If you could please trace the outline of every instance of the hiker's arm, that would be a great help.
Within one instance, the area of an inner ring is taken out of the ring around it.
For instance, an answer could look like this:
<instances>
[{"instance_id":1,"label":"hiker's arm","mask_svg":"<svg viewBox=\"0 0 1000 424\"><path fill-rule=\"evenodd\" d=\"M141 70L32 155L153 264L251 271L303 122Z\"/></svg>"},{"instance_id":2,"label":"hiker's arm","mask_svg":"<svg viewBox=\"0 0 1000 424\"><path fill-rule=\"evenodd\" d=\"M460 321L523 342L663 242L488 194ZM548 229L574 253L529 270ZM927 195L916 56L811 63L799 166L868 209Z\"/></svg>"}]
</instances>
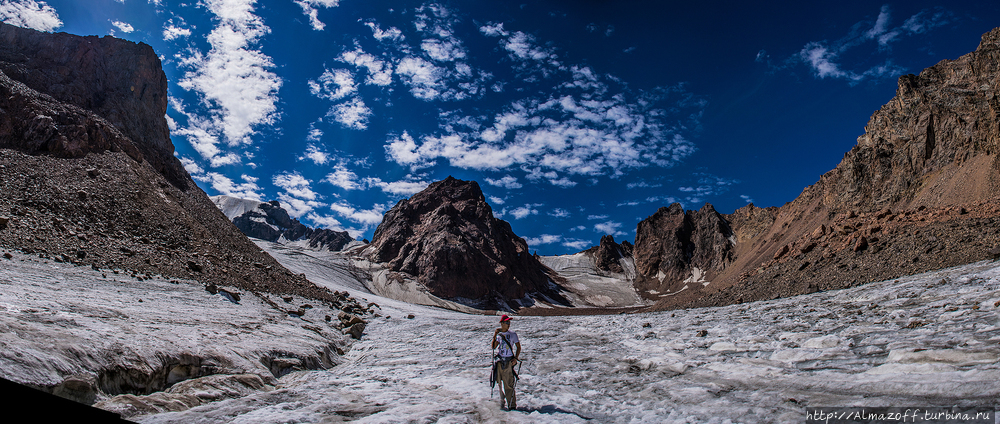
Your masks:
<instances>
[{"instance_id":1,"label":"hiker's arm","mask_svg":"<svg viewBox=\"0 0 1000 424\"><path fill-rule=\"evenodd\" d=\"M497 334L499 334L500 330L501 329L496 329L491 342L491 350L496 348L498 344L497 338Z\"/></svg>"},{"instance_id":2,"label":"hiker's arm","mask_svg":"<svg viewBox=\"0 0 1000 424\"><path fill-rule=\"evenodd\" d=\"M521 346L520 342L518 342L514 345L516 345L516 352L514 355L514 357L515 361L519 361L519 356L521 352Z\"/></svg>"}]
</instances>

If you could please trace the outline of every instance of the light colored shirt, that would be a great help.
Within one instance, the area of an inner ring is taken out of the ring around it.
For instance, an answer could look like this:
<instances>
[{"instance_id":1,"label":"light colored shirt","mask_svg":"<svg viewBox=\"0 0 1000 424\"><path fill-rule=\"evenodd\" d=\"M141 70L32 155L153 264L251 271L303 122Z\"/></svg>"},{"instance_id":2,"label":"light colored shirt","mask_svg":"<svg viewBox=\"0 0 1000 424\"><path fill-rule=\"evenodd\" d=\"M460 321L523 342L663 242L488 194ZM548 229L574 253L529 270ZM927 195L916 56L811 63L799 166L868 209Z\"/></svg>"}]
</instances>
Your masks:
<instances>
[{"instance_id":1,"label":"light colored shirt","mask_svg":"<svg viewBox=\"0 0 1000 424\"><path fill-rule=\"evenodd\" d=\"M510 350L520 341L517 335L514 331L508 331L506 332L502 332L497 334L496 340L498 344L498 354L502 357L513 357L515 353ZM502 339L506 336L509 345Z\"/></svg>"}]
</instances>

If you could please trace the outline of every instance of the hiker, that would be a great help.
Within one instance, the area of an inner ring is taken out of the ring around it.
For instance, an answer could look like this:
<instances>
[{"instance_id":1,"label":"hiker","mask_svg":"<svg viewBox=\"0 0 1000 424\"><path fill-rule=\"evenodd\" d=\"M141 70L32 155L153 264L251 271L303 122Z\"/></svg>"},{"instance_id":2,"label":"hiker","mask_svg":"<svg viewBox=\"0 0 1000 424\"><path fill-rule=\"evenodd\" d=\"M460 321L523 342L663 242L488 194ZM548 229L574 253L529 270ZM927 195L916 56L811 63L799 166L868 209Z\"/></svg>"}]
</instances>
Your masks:
<instances>
[{"instance_id":1,"label":"hiker","mask_svg":"<svg viewBox=\"0 0 1000 424\"><path fill-rule=\"evenodd\" d=\"M510 331L510 323L512 318L507 315L503 315L500 320L500 327L495 330L490 349L498 349L494 361L494 378L501 383L501 409L512 410L516 409L516 397L514 391L517 378L514 366L518 363L521 347L518 336L514 331Z\"/></svg>"}]
</instances>

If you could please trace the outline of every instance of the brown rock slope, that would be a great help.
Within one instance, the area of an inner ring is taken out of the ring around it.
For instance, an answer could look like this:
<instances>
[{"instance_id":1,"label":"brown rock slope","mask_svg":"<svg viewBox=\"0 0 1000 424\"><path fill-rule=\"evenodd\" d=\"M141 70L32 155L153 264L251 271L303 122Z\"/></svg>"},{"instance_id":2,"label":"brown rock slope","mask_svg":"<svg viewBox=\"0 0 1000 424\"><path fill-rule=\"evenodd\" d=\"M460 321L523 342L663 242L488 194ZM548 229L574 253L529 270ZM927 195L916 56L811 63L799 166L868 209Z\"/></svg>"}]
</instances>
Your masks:
<instances>
[{"instance_id":1,"label":"brown rock slope","mask_svg":"<svg viewBox=\"0 0 1000 424\"><path fill-rule=\"evenodd\" d=\"M779 208L762 209L749 205L725 217L736 240L733 262L711 277L712 282L703 288L658 300L657 308L728 304L840 288L991 258L1000 241L1000 145L1000 27L984 35L977 50L958 59L942 61L918 74L901 76L895 98L873 114L856 146L847 153L840 164L791 202ZM637 271L640 263L639 252L646 249L636 238ZM651 277L652 270L643 268L642 276Z\"/></svg>"},{"instance_id":2,"label":"brown rock slope","mask_svg":"<svg viewBox=\"0 0 1000 424\"><path fill-rule=\"evenodd\" d=\"M174 156L166 124L167 86L158 58L149 46L117 39L42 33L0 23L0 249L24 251L57 261L85 265L142 279L152 275L196 279L210 285L223 285L251 291L293 294L314 298L333 299L332 294L289 272L240 233L199 189Z\"/></svg>"},{"instance_id":3,"label":"brown rock slope","mask_svg":"<svg viewBox=\"0 0 1000 424\"><path fill-rule=\"evenodd\" d=\"M372 242L367 249L373 262L386 263L391 271L416 277L418 283L440 298L452 300L471 300L475 306L485 308L510 307L517 308L519 304L511 301L523 299L530 294L541 293L553 299L562 299L550 281L546 269L529 251L525 240L517 236L506 221L495 218L478 184L473 181L464 181L449 177L432 184L423 191L399 202L386 214L374 234Z\"/></svg>"}]
</instances>

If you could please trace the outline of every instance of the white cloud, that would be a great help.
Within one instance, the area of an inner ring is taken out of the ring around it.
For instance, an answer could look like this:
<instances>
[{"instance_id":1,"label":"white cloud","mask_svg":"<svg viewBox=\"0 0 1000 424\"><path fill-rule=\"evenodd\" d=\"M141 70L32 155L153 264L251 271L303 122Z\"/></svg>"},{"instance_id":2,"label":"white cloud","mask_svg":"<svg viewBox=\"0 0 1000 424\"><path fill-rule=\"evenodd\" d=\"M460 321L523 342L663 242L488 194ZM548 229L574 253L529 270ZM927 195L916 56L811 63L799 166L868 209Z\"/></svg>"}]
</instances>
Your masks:
<instances>
[{"instance_id":1,"label":"white cloud","mask_svg":"<svg viewBox=\"0 0 1000 424\"><path fill-rule=\"evenodd\" d=\"M330 206L331 210L351 221L361 224L367 229L377 225L381 223L385 212L385 207L381 205L375 205L372 209L364 210L360 210L346 203L341 202Z\"/></svg>"},{"instance_id":2,"label":"white cloud","mask_svg":"<svg viewBox=\"0 0 1000 424\"><path fill-rule=\"evenodd\" d=\"M246 175L241 175L243 183L236 183L229 178L221 174L212 172L206 175L208 182L210 181L212 188L221 194L243 199L261 201L262 197L260 193L261 189L256 183L258 179L254 177Z\"/></svg>"},{"instance_id":3,"label":"white cloud","mask_svg":"<svg viewBox=\"0 0 1000 424\"><path fill-rule=\"evenodd\" d=\"M363 180L364 185L368 187L377 187L387 193L395 195L413 195L425 189L431 183L419 180L406 180L391 182L385 182L376 177L368 177Z\"/></svg>"},{"instance_id":4,"label":"white cloud","mask_svg":"<svg viewBox=\"0 0 1000 424\"><path fill-rule=\"evenodd\" d=\"M548 213L548 215L557 218L565 218L571 216L570 212L564 209L558 208L554 209Z\"/></svg>"},{"instance_id":5,"label":"white cloud","mask_svg":"<svg viewBox=\"0 0 1000 424\"><path fill-rule=\"evenodd\" d=\"M288 194L297 198L309 200L315 200L320 196L312 190L310 181L297 172L292 172L275 175L272 180L273 184L285 190Z\"/></svg>"},{"instance_id":6,"label":"white cloud","mask_svg":"<svg viewBox=\"0 0 1000 424\"><path fill-rule=\"evenodd\" d=\"M835 78L847 80L853 86L866 79L895 77L906 72L905 68L895 65L890 58L883 59L883 64L871 65L865 64L878 54L887 55L891 53L890 45L914 34L919 34L951 22L952 14L942 9L926 9L910 17L900 27L891 27L891 8L884 4L874 22L861 22L853 26L854 30L841 39L831 43L825 42L809 42L796 55L797 59L808 66L817 78ZM842 58L848 51L861 48L871 41L875 42L878 51L866 55L865 62L857 64L843 62ZM762 54L766 59L766 52L760 51L756 60L762 61ZM871 27L866 31L857 31L857 28Z\"/></svg>"},{"instance_id":7,"label":"white cloud","mask_svg":"<svg viewBox=\"0 0 1000 424\"><path fill-rule=\"evenodd\" d=\"M423 100L434 100L439 97L446 88L444 84L441 80L444 75L444 70L421 58L415 57L407 57L400 61L396 67L396 71L410 88L412 94L416 97Z\"/></svg>"},{"instance_id":8,"label":"white cloud","mask_svg":"<svg viewBox=\"0 0 1000 424\"><path fill-rule=\"evenodd\" d=\"M681 88L664 89L656 93L643 93L639 96L624 92L610 94L606 85L592 82L571 87L583 91L579 96L563 95L540 101L528 99L515 101L502 111L494 115L492 122L477 120L466 128L456 127L456 117L446 117L447 128L451 134L423 136L419 142L411 136L389 139L386 148L391 158L401 165L421 167L434 163L438 159L447 159L452 166L468 169L494 170L517 166L527 171L529 180L545 179L552 184L562 187L572 187L578 184L566 175L622 175L630 168L640 168L652 165L670 167L684 159L695 151L694 145L678 132L676 123L667 121L682 111L693 111L681 118L695 120L706 103L692 98ZM673 107L678 113L669 114L657 104L679 96ZM580 81L600 78L585 68L575 68Z\"/></svg>"},{"instance_id":9,"label":"white cloud","mask_svg":"<svg viewBox=\"0 0 1000 424\"><path fill-rule=\"evenodd\" d=\"M321 31L325 29L325 24L318 19L318 11L317 7L323 7L327 8L336 7L339 5L339 0L295 0L295 3L299 5L302 9L304 14L309 17L310 23L314 30Z\"/></svg>"},{"instance_id":10,"label":"white cloud","mask_svg":"<svg viewBox=\"0 0 1000 424\"><path fill-rule=\"evenodd\" d=\"M342 69L331 70L327 69L321 75L317 81L309 80L308 83L311 94L320 98L331 100L340 100L347 96L357 92L357 87L354 81L353 76L349 71Z\"/></svg>"},{"instance_id":11,"label":"white cloud","mask_svg":"<svg viewBox=\"0 0 1000 424\"><path fill-rule=\"evenodd\" d=\"M173 21L169 21L165 25L162 33L164 41L171 41L181 37L188 38L192 33L190 29L176 26L171 22Z\"/></svg>"},{"instance_id":12,"label":"white cloud","mask_svg":"<svg viewBox=\"0 0 1000 424\"><path fill-rule=\"evenodd\" d=\"M8 24L24 28L30 28L40 31L51 32L63 25L55 9L47 4L43 1L39 2L32 0L25 0L15 1L5 0L0 3L0 20Z\"/></svg>"},{"instance_id":13,"label":"white cloud","mask_svg":"<svg viewBox=\"0 0 1000 424\"><path fill-rule=\"evenodd\" d=\"M750 196L746 195L742 195L740 196L746 203L751 204L749 203L754 203L754 201Z\"/></svg>"},{"instance_id":14,"label":"white cloud","mask_svg":"<svg viewBox=\"0 0 1000 424\"><path fill-rule=\"evenodd\" d=\"M498 205L503 205L505 202L505 200L501 198L494 196L490 196L489 199L490 203L492 203Z\"/></svg>"},{"instance_id":15,"label":"white cloud","mask_svg":"<svg viewBox=\"0 0 1000 424\"><path fill-rule=\"evenodd\" d=\"M392 27L386 30L382 30L378 24L373 22L366 22L365 25L369 27L373 31L373 35L377 40L382 41L390 40L391 41L402 41L406 39L398 28Z\"/></svg>"},{"instance_id":16,"label":"white cloud","mask_svg":"<svg viewBox=\"0 0 1000 424\"><path fill-rule=\"evenodd\" d=\"M359 48L352 51L344 52L339 58L340 61L359 67L364 67L368 72L368 76L365 82L369 84L381 86L387 86L391 84L393 72L391 65L384 61L380 60L374 56L365 52Z\"/></svg>"},{"instance_id":17,"label":"white cloud","mask_svg":"<svg viewBox=\"0 0 1000 424\"><path fill-rule=\"evenodd\" d=\"M206 38L212 48L207 54L191 49L178 56L180 67L189 69L178 83L181 88L198 93L202 99L202 105L208 108L207 117L199 120L197 132L204 132L231 147L251 144L250 136L255 133L255 127L274 124L278 118L277 107L278 91L283 81L269 69L275 67L270 58L251 46L270 31L261 18L253 14L253 0L205 0L202 4L218 17L218 24Z\"/></svg>"},{"instance_id":18,"label":"white cloud","mask_svg":"<svg viewBox=\"0 0 1000 424\"><path fill-rule=\"evenodd\" d=\"M288 213L291 218L299 218L316 209L323 207L323 204L319 202L310 200L304 200L293 196L288 193L279 193L277 197L282 206Z\"/></svg>"},{"instance_id":19,"label":"white cloud","mask_svg":"<svg viewBox=\"0 0 1000 424\"><path fill-rule=\"evenodd\" d=\"M525 239L529 246L534 246L552 244L561 242L563 240L562 236L558 235L544 234L538 237L529 237Z\"/></svg>"},{"instance_id":20,"label":"white cloud","mask_svg":"<svg viewBox=\"0 0 1000 424\"><path fill-rule=\"evenodd\" d=\"M343 165L336 165L333 172L327 175L323 181L346 190L352 190L359 189L358 177L354 172L349 170Z\"/></svg>"},{"instance_id":21,"label":"white cloud","mask_svg":"<svg viewBox=\"0 0 1000 424\"><path fill-rule=\"evenodd\" d=\"M520 184L516 178L506 174L503 178L497 179L485 178L486 182L491 185L508 189L517 189L522 188L522 184Z\"/></svg>"},{"instance_id":22,"label":"white cloud","mask_svg":"<svg viewBox=\"0 0 1000 424\"><path fill-rule=\"evenodd\" d=\"M536 45L534 36L518 31L513 33L503 44L504 48L511 53L513 57L524 60L544 61L554 64L559 64L556 60L558 57L554 52Z\"/></svg>"},{"instance_id":23,"label":"white cloud","mask_svg":"<svg viewBox=\"0 0 1000 424\"><path fill-rule=\"evenodd\" d=\"M627 234L619 230L623 224L618 222L608 221L609 222L599 223L594 225L594 230L600 233L605 234L616 236L625 235Z\"/></svg>"},{"instance_id":24,"label":"white cloud","mask_svg":"<svg viewBox=\"0 0 1000 424\"><path fill-rule=\"evenodd\" d=\"M440 39L425 39L421 45L421 49L431 58L435 60L448 62L466 58L466 53L460 42L456 39L438 40Z\"/></svg>"},{"instance_id":25,"label":"white cloud","mask_svg":"<svg viewBox=\"0 0 1000 424\"><path fill-rule=\"evenodd\" d=\"M129 33L134 32L134 27L131 25L125 22L119 21L113 21L112 24L114 26L124 33Z\"/></svg>"},{"instance_id":26,"label":"white cloud","mask_svg":"<svg viewBox=\"0 0 1000 424\"><path fill-rule=\"evenodd\" d=\"M591 247L591 242L586 240L567 239L562 242L563 246L571 248L578 250L582 250Z\"/></svg>"},{"instance_id":27,"label":"white cloud","mask_svg":"<svg viewBox=\"0 0 1000 424\"><path fill-rule=\"evenodd\" d=\"M540 212L536 209L533 208L539 205L525 205L515 209L510 212L514 219L522 219L532 215L536 215Z\"/></svg>"},{"instance_id":28,"label":"white cloud","mask_svg":"<svg viewBox=\"0 0 1000 424\"><path fill-rule=\"evenodd\" d=\"M510 34L506 31L505 31L503 27L503 23L490 23L479 28L482 33L487 36L496 37L505 37Z\"/></svg>"},{"instance_id":29,"label":"white cloud","mask_svg":"<svg viewBox=\"0 0 1000 424\"><path fill-rule=\"evenodd\" d=\"M299 160L304 160L309 159L314 163L318 165L322 165L326 164L329 160L329 154L322 150L314 144L309 144L306 151L303 156L299 157Z\"/></svg>"},{"instance_id":30,"label":"white cloud","mask_svg":"<svg viewBox=\"0 0 1000 424\"><path fill-rule=\"evenodd\" d=\"M348 101L334 106L328 114L345 127L350 129L361 130L367 129L368 120L372 113L371 111L360 98L355 98Z\"/></svg>"}]
</instances>

